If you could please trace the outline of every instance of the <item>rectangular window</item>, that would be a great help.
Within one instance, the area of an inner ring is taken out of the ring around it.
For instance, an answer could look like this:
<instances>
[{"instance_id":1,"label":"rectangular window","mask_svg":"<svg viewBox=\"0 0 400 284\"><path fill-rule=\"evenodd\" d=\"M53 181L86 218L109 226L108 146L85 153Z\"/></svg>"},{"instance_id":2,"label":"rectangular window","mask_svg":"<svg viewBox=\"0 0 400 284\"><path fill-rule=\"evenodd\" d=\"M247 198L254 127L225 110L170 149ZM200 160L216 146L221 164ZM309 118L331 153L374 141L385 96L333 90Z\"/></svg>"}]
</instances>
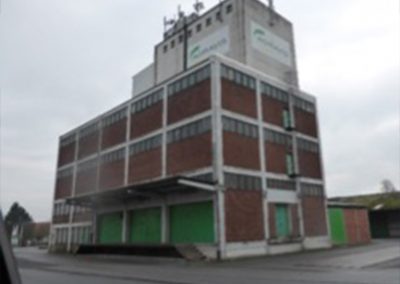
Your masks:
<instances>
[{"instance_id":1,"label":"rectangular window","mask_svg":"<svg viewBox=\"0 0 400 284\"><path fill-rule=\"evenodd\" d=\"M259 137L258 132L258 126L241 121L234 119L226 117L223 117L223 130L230 132L233 132L242 135L246 137L257 139Z\"/></svg>"},{"instance_id":2,"label":"rectangular window","mask_svg":"<svg viewBox=\"0 0 400 284\"><path fill-rule=\"evenodd\" d=\"M253 176L243 175L230 173L226 173L224 174L225 182L225 187L229 189L253 190L262 190L261 182L261 178Z\"/></svg>"},{"instance_id":3,"label":"rectangular window","mask_svg":"<svg viewBox=\"0 0 400 284\"><path fill-rule=\"evenodd\" d=\"M196 31L199 32L202 30L202 25L200 22L196 27Z\"/></svg>"},{"instance_id":4,"label":"rectangular window","mask_svg":"<svg viewBox=\"0 0 400 284\"><path fill-rule=\"evenodd\" d=\"M294 124L292 120L291 114L290 114L289 110L285 109L283 112L283 124L285 129L290 130L294 129Z\"/></svg>"},{"instance_id":5,"label":"rectangular window","mask_svg":"<svg viewBox=\"0 0 400 284\"><path fill-rule=\"evenodd\" d=\"M211 128L211 118L207 117L198 121L188 124L173 130L169 131L167 135L167 139L168 143L173 143L199 135L209 131Z\"/></svg>"},{"instance_id":6,"label":"rectangular window","mask_svg":"<svg viewBox=\"0 0 400 284\"><path fill-rule=\"evenodd\" d=\"M163 99L163 89L160 89L156 91L137 101L132 104L131 109L132 114L134 114L145 110L149 108L157 103ZM170 89L169 87L169 91L173 91ZM172 87L174 86L169 86Z\"/></svg>"},{"instance_id":7,"label":"rectangular window","mask_svg":"<svg viewBox=\"0 0 400 284\"><path fill-rule=\"evenodd\" d=\"M294 158L292 154L287 154L286 157L286 167L287 173L290 177L291 176L295 175L295 169Z\"/></svg>"},{"instance_id":8,"label":"rectangular window","mask_svg":"<svg viewBox=\"0 0 400 284\"><path fill-rule=\"evenodd\" d=\"M252 90L256 90L256 79L253 77L243 73L225 65L221 65L221 77L225 79L233 82L244 87L248 88Z\"/></svg>"},{"instance_id":9,"label":"rectangular window","mask_svg":"<svg viewBox=\"0 0 400 284\"><path fill-rule=\"evenodd\" d=\"M208 18L207 18L206 22L206 26L210 26L212 23L212 18L210 17Z\"/></svg>"},{"instance_id":10,"label":"rectangular window","mask_svg":"<svg viewBox=\"0 0 400 284\"><path fill-rule=\"evenodd\" d=\"M233 11L233 6L234 5L230 4L226 7L226 13L229 14Z\"/></svg>"},{"instance_id":11,"label":"rectangular window","mask_svg":"<svg viewBox=\"0 0 400 284\"><path fill-rule=\"evenodd\" d=\"M188 75L169 85L168 90L169 90L168 95L171 96L175 94L185 90L190 87L203 81L211 77L210 66L208 65L204 67L197 70L191 74Z\"/></svg>"}]
</instances>

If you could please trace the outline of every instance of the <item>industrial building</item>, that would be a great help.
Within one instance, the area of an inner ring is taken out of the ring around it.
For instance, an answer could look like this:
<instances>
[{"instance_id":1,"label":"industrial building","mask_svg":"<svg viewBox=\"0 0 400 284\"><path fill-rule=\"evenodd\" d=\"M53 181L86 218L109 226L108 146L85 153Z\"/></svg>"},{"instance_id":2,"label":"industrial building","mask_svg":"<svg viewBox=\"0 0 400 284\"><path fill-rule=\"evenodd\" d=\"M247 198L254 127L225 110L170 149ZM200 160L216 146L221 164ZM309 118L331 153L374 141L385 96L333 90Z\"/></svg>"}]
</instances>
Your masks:
<instances>
[{"instance_id":1,"label":"industrial building","mask_svg":"<svg viewBox=\"0 0 400 284\"><path fill-rule=\"evenodd\" d=\"M73 251L81 245L171 245L190 245L209 258L223 259L243 256L273 254L331 247L330 241L316 98L300 89L298 84L293 25L276 12L272 6L257 0L226 0L205 12L201 13L201 3L196 2L196 11L188 16L180 11L178 19L165 21L166 28L162 41L155 46L154 62L133 77L133 91L130 99L60 137L50 245L50 251Z\"/></svg>"}]
</instances>

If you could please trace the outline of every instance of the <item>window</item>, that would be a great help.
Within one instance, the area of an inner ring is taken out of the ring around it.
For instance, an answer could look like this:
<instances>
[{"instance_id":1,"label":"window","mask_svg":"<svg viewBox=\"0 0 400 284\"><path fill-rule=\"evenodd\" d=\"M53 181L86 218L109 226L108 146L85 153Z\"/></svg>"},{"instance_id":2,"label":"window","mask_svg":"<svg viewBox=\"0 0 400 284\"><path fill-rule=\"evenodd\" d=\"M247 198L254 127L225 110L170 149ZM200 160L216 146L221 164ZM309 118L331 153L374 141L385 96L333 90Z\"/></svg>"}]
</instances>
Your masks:
<instances>
[{"instance_id":1,"label":"window","mask_svg":"<svg viewBox=\"0 0 400 284\"><path fill-rule=\"evenodd\" d=\"M101 157L101 162L102 164L109 163L117 161L122 160L125 158L125 149L123 148L112 152L104 154Z\"/></svg>"},{"instance_id":2,"label":"window","mask_svg":"<svg viewBox=\"0 0 400 284\"><path fill-rule=\"evenodd\" d=\"M262 178L252 176L244 175L230 173L226 173L224 174L225 182L225 187L228 189L232 189L251 190L262 190L261 179Z\"/></svg>"},{"instance_id":3,"label":"window","mask_svg":"<svg viewBox=\"0 0 400 284\"><path fill-rule=\"evenodd\" d=\"M168 86L168 96L170 96L174 95L191 87L209 78L210 78L211 74L210 66L208 65L204 67L197 70L191 74L188 75L172 83Z\"/></svg>"},{"instance_id":4,"label":"window","mask_svg":"<svg viewBox=\"0 0 400 284\"><path fill-rule=\"evenodd\" d=\"M287 103L289 102L289 96L288 92L285 91L271 85L267 83L263 82L261 82L261 92L262 94L274 99L278 100L282 102Z\"/></svg>"},{"instance_id":5,"label":"window","mask_svg":"<svg viewBox=\"0 0 400 284\"><path fill-rule=\"evenodd\" d=\"M198 25L197 23L196 30L198 32L200 32L202 29L202 25L200 22Z\"/></svg>"},{"instance_id":6,"label":"window","mask_svg":"<svg viewBox=\"0 0 400 284\"><path fill-rule=\"evenodd\" d=\"M185 139L200 135L207 132L211 129L211 118L207 117L198 121L188 124L178 128L172 130L168 132L167 136L167 140L168 144L178 142Z\"/></svg>"},{"instance_id":7,"label":"window","mask_svg":"<svg viewBox=\"0 0 400 284\"><path fill-rule=\"evenodd\" d=\"M226 79L235 83L239 85L243 86L252 90L256 90L256 82L255 78L243 73L225 65L221 65L221 74L222 78Z\"/></svg>"},{"instance_id":8,"label":"window","mask_svg":"<svg viewBox=\"0 0 400 284\"><path fill-rule=\"evenodd\" d=\"M192 35L192 30L188 29L190 30L187 30L187 36L189 39Z\"/></svg>"},{"instance_id":9,"label":"window","mask_svg":"<svg viewBox=\"0 0 400 284\"><path fill-rule=\"evenodd\" d=\"M171 43L171 48L172 50L175 46L175 40L172 40Z\"/></svg>"},{"instance_id":10,"label":"window","mask_svg":"<svg viewBox=\"0 0 400 284\"><path fill-rule=\"evenodd\" d=\"M105 127L109 126L127 117L127 109L125 106L125 108L103 118L102 122L102 126Z\"/></svg>"},{"instance_id":11,"label":"window","mask_svg":"<svg viewBox=\"0 0 400 284\"><path fill-rule=\"evenodd\" d=\"M97 122L95 122L83 128L79 131L79 134L80 138L83 138L92 134L99 130L99 123Z\"/></svg>"},{"instance_id":12,"label":"window","mask_svg":"<svg viewBox=\"0 0 400 284\"><path fill-rule=\"evenodd\" d=\"M207 28L209 26L211 26L212 22L212 18L210 17L206 19L206 24Z\"/></svg>"},{"instance_id":13,"label":"window","mask_svg":"<svg viewBox=\"0 0 400 284\"><path fill-rule=\"evenodd\" d=\"M291 148L293 141L291 136L284 133L279 132L269 129L264 129L264 139L266 142L283 145L289 148Z\"/></svg>"},{"instance_id":14,"label":"window","mask_svg":"<svg viewBox=\"0 0 400 284\"><path fill-rule=\"evenodd\" d=\"M98 161L97 157L92 159L84 162L79 163L77 169L78 172L81 172L90 170L96 167L97 167Z\"/></svg>"},{"instance_id":15,"label":"window","mask_svg":"<svg viewBox=\"0 0 400 284\"><path fill-rule=\"evenodd\" d=\"M255 125L244 122L234 119L226 117L223 117L223 130L225 131L232 132L251 138L256 139L259 137L258 132L258 127Z\"/></svg>"},{"instance_id":16,"label":"window","mask_svg":"<svg viewBox=\"0 0 400 284\"><path fill-rule=\"evenodd\" d=\"M167 53L168 49L168 45L164 45L163 49L164 53Z\"/></svg>"},{"instance_id":17,"label":"window","mask_svg":"<svg viewBox=\"0 0 400 284\"><path fill-rule=\"evenodd\" d=\"M221 12L218 11L216 14L216 20L218 21L222 21Z\"/></svg>"},{"instance_id":18,"label":"window","mask_svg":"<svg viewBox=\"0 0 400 284\"><path fill-rule=\"evenodd\" d=\"M294 125L291 114L290 113L288 109L284 109L286 110L283 110L283 115L282 113L283 120L283 124L285 129L290 130L294 129Z\"/></svg>"},{"instance_id":19,"label":"window","mask_svg":"<svg viewBox=\"0 0 400 284\"><path fill-rule=\"evenodd\" d=\"M134 114L145 110L150 107L159 102L163 99L163 89L160 89L156 91L147 96L132 104L131 112Z\"/></svg>"},{"instance_id":20,"label":"window","mask_svg":"<svg viewBox=\"0 0 400 284\"><path fill-rule=\"evenodd\" d=\"M298 149L305 151L316 153L319 153L319 144L315 142L307 140L301 138L297 138L297 145Z\"/></svg>"},{"instance_id":21,"label":"window","mask_svg":"<svg viewBox=\"0 0 400 284\"><path fill-rule=\"evenodd\" d=\"M234 5L230 4L226 7L226 13L229 14L233 11L233 6Z\"/></svg>"},{"instance_id":22,"label":"window","mask_svg":"<svg viewBox=\"0 0 400 284\"><path fill-rule=\"evenodd\" d=\"M213 182L213 174L211 173L207 173L205 174L198 175L194 176L189 177L191 178L202 182L211 182L209 183Z\"/></svg>"},{"instance_id":23,"label":"window","mask_svg":"<svg viewBox=\"0 0 400 284\"><path fill-rule=\"evenodd\" d=\"M162 137L161 135L157 135L148 139L132 144L129 149L130 155L136 155L140 153L152 150L161 146L162 141Z\"/></svg>"},{"instance_id":24,"label":"window","mask_svg":"<svg viewBox=\"0 0 400 284\"><path fill-rule=\"evenodd\" d=\"M287 154L286 157L286 167L287 173L290 177L291 176L295 175L295 167L294 158L292 154Z\"/></svg>"},{"instance_id":25,"label":"window","mask_svg":"<svg viewBox=\"0 0 400 284\"><path fill-rule=\"evenodd\" d=\"M65 178L73 175L73 168L71 167L66 169L65 169L58 172L57 177L57 179Z\"/></svg>"},{"instance_id":26,"label":"window","mask_svg":"<svg viewBox=\"0 0 400 284\"><path fill-rule=\"evenodd\" d=\"M322 185L317 184L305 183L301 183L300 187L302 196L316 197L320 197L324 196L324 190Z\"/></svg>"},{"instance_id":27,"label":"window","mask_svg":"<svg viewBox=\"0 0 400 284\"><path fill-rule=\"evenodd\" d=\"M296 96L294 98L294 105L296 108L306 112L313 113L315 113L315 107L314 103L310 102Z\"/></svg>"},{"instance_id":28,"label":"window","mask_svg":"<svg viewBox=\"0 0 400 284\"><path fill-rule=\"evenodd\" d=\"M182 43L183 41L184 36L183 35L179 35L178 39L179 43Z\"/></svg>"},{"instance_id":29,"label":"window","mask_svg":"<svg viewBox=\"0 0 400 284\"><path fill-rule=\"evenodd\" d=\"M61 147L64 147L69 145L75 142L76 138L76 134L75 133L68 135L68 136L61 139L60 143Z\"/></svg>"},{"instance_id":30,"label":"window","mask_svg":"<svg viewBox=\"0 0 400 284\"><path fill-rule=\"evenodd\" d=\"M269 189L286 190L296 190L296 185L294 181L277 179L272 179L268 178L267 181L267 186Z\"/></svg>"}]
</instances>

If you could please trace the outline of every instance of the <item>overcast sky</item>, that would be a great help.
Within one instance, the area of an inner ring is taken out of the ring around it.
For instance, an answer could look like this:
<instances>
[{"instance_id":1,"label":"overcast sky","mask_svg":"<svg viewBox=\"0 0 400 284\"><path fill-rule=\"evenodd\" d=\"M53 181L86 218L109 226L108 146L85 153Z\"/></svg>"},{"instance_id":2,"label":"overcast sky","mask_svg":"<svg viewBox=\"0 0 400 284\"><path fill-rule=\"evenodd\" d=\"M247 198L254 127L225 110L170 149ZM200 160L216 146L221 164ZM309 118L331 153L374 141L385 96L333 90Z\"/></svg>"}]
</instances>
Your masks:
<instances>
[{"instance_id":1,"label":"overcast sky","mask_svg":"<svg viewBox=\"0 0 400 284\"><path fill-rule=\"evenodd\" d=\"M131 76L152 61L153 46L162 39L162 17L175 15L177 5L182 2L184 10L189 11L194 1L183 0L1 0L2 4L0 20L1 154L0 204L5 212L14 201L20 202L38 221L50 219L55 173L58 136L129 98L131 86ZM293 22L295 27L301 89L316 95L319 101L320 123L328 196L356 194L379 191L381 179L390 178L399 189L399 107L400 103L399 12L398 0L338 0L332 1L310 0L275 0L277 10ZM218 1L209 0L204 3L209 8Z\"/></svg>"}]
</instances>

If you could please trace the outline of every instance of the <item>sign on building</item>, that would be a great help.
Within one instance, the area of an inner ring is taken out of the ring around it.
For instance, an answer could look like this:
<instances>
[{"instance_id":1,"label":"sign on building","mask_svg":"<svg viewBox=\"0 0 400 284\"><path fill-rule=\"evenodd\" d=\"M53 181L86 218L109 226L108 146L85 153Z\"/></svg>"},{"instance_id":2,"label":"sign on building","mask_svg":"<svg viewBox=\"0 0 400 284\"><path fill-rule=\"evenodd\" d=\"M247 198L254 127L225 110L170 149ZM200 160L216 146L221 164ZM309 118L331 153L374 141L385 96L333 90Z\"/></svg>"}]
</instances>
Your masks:
<instances>
[{"instance_id":1,"label":"sign on building","mask_svg":"<svg viewBox=\"0 0 400 284\"><path fill-rule=\"evenodd\" d=\"M255 22L251 22L251 41L252 47L265 55L269 56L283 64L290 66L292 66L292 54L289 42L274 34Z\"/></svg>"},{"instance_id":2,"label":"sign on building","mask_svg":"<svg viewBox=\"0 0 400 284\"><path fill-rule=\"evenodd\" d=\"M222 54L226 54L230 50L230 46L229 27L227 26L220 29L208 36L194 44L191 44L188 48L188 55L187 53L188 58L187 63L188 61L188 68L204 60L214 54L218 53Z\"/></svg>"}]
</instances>

